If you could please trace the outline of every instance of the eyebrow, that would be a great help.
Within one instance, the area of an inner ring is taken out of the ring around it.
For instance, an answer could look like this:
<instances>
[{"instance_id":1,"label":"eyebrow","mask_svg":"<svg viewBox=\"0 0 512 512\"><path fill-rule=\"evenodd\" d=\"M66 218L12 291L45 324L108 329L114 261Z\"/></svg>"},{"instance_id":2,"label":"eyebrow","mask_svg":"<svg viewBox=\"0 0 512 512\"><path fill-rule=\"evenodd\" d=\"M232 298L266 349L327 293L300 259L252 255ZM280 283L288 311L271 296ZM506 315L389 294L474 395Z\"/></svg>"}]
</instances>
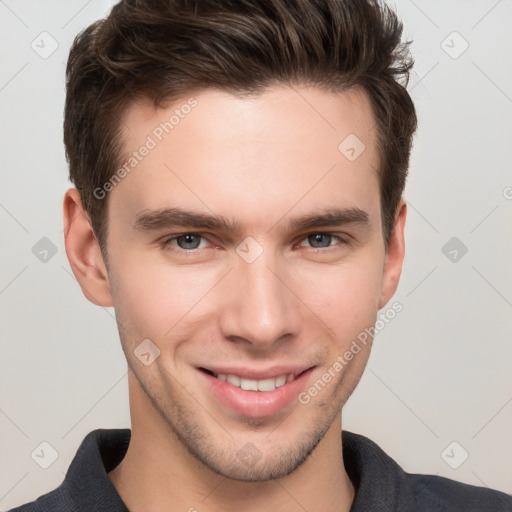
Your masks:
<instances>
[{"instance_id":1,"label":"eyebrow","mask_svg":"<svg viewBox=\"0 0 512 512\"><path fill-rule=\"evenodd\" d=\"M230 220L222 216L206 213L186 210L176 207L153 210L143 210L136 215L133 226L136 231L154 231L179 227L188 227L221 231L234 234L240 231L238 221ZM285 229L291 231L300 231L308 229L333 226L352 225L361 225L367 227L371 226L370 219L368 213L357 207L343 209L329 208L310 214L306 214L288 219L284 221Z\"/></svg>"}]
</instances>

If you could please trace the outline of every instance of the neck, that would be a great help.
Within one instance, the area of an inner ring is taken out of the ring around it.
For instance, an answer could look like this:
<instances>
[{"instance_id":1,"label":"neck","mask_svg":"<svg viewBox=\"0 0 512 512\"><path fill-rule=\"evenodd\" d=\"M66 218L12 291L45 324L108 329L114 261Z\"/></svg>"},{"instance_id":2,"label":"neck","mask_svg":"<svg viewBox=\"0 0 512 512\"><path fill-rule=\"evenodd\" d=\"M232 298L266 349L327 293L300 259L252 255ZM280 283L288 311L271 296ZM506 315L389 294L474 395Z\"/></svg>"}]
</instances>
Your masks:
<instances>
[{"instance_id":1,"label":"neck","mask_svg":"<svg viewBox=\"0 0 512 512\"><path fill-rule=\"evenodd\" d=\"M118 493L131 512L142 512L146 510L157 512L187 511L192 512L232 512L242 510L249 512L259 512L264 509L279 512L288 512L300 510L321 510L327 512L349 512L355 494L353 486L345 470L343 463L341 435L341 420L333 422L326 434L305 462L289 475L273 480L262 482L246 482L229 479L211 470L188 451L160 415L143 396L137 393L132 394L132 385L130 391L131 410L138 413L132 415L132 435L126 455L120 464L108 475Z\"/></svg>"}]
</instances>

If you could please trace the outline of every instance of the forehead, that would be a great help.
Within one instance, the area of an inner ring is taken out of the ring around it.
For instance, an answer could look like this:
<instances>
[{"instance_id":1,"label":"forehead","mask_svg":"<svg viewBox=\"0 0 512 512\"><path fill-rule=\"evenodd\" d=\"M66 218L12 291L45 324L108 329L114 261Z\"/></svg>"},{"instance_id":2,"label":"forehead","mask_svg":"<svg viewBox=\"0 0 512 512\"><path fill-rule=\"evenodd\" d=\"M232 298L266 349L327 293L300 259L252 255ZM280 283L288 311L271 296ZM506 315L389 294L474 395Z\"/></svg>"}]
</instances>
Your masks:
<instances>
[{"instance_id":1,"label":"forehead","mask_svg":"<svg viewBox=\"0 0 512 512\"><path fill-rule=\"evenodd\" d=\"M359 207L378 215L379 206L375 123L367 96L360 90L351 90L340 93L328 93L315 88L278 86L250 98L241 98L219 90L204 90L183 97L164 108L156 108L147 102L134 103L126 112L123 120L124 134L122 165L130 162L135 165L125 165L126 175L111 192L112 208L121 208L128 222L141 210L189 206L249 222L268 218L269 222L291 210L298 214L310 207Z\"/></svg>"}]
</instances>

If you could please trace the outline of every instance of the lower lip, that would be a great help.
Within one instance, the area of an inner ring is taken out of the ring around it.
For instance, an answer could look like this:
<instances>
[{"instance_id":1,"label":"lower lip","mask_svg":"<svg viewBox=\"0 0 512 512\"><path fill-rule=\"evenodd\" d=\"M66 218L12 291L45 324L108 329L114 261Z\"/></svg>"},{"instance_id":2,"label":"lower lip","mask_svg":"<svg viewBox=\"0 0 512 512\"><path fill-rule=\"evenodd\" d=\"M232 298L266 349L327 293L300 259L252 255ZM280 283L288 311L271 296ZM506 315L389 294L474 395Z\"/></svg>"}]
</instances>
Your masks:
<instances>
[{"instance_id":1,"label":"lower lip","mask_svg":"<svg viewBox=\"0 0 512 512\"><path fill-rule=\"evenodd\" d=\"M311 368L301 374L292 381L288 382L272 391L263 392L259 391L247 391L219 379L200 370L197 371L205 378L208 386L215 396L226 406L236 413L247 417L258 418L268 417L276 414L292 403L304 388L308 378L313 369Z\"/></svg>"}]
</instances>

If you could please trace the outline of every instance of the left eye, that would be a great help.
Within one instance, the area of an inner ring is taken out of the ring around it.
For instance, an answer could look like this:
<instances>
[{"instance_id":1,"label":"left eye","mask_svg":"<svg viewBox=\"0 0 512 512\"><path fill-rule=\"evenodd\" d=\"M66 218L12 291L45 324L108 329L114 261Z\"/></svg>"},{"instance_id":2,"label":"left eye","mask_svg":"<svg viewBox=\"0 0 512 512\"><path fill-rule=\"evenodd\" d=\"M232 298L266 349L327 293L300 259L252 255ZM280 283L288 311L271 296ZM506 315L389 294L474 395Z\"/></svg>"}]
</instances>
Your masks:
<instances>
[{"instance_id":1,"label":"left eye","mask_svg":"<svg viewBox=\"0 0 512 512\"><path fill-rule=\"evenodd\" d=\"M344 241L341 238L335 235L328 233L316 233L307 236L304 240L309 242L313 248L323 248L332 246L331 242L335 241L342 242Z\"/></svg>"},{"instance_id":2,"label":"left eye","mask_svg":"<svg viewBox=\"0 0 512 512\"><path fill-rule=\"evenodd\" d=\"M187 250L192 250L200 248L201 241L204 240L204 237L194 234L184 234L182 235L173 236L164 241L164 246L175 243L180 249Z\"/></svg>"}]
</instances>

